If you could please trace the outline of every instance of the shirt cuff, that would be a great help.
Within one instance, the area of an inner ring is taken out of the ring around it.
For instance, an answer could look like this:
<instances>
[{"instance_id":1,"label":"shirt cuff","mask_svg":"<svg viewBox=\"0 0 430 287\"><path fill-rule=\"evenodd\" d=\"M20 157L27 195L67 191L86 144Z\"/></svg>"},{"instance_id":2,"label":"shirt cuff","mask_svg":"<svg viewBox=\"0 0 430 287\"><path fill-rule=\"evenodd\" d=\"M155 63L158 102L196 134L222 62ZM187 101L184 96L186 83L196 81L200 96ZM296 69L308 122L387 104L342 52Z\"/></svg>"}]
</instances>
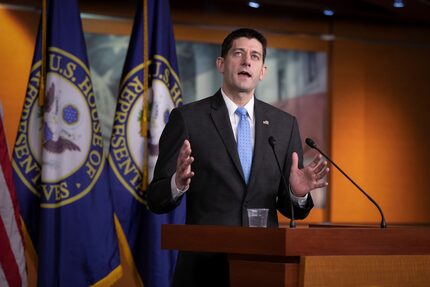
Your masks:
<instances>
[{"instance_id":1,"label":"shirt cuff","mask_svg":"<svg viewBox=\"0 0 430 287\"><path fill-rule=\"evenodd\" d=\"M181 190L182 189L177 188L175 179L176 173L176 171L171 178L171 191L173 200L175 200L175 201L181 196L189 189L189 185L185 187L185 188Z\"/></svg>"},{"instance_id":2,"label":"shirt cuff","mask_svg":"<svg viewBox=\"0 0 430 287\"><path fill-rule=\"evenodd\" d=\"M297 203L300 208L304 208L306 206L308 197L309 194L304 195L306 196L301 197L295 196L291 190L291 187L289 187L290 194L292 202Z\"/></svg>"}]
</instances>

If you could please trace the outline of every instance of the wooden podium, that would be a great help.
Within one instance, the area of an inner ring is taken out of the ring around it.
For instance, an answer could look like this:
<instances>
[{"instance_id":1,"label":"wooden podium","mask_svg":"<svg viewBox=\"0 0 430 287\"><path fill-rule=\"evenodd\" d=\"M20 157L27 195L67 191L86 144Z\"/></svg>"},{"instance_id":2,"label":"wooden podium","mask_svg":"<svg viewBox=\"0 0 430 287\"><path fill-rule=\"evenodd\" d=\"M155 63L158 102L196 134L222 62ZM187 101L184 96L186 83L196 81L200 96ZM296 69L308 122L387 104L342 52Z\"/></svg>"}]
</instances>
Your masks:
<instances>
[{"instance_id":1,"label":"wooden podium","mask_svg":"<svg viewBox=\"0 0 430 287\"><path fill-rule=\"evenodd\" d=\"M162 248L186 251L228 253L230 268L230 286L268 286L272 287L283 286L430 286L430 227L391 227L383 229L376 227L299 227L294 229L288 228L260 228L189 225L162 225Z\"/></svg>"}]
</instances>

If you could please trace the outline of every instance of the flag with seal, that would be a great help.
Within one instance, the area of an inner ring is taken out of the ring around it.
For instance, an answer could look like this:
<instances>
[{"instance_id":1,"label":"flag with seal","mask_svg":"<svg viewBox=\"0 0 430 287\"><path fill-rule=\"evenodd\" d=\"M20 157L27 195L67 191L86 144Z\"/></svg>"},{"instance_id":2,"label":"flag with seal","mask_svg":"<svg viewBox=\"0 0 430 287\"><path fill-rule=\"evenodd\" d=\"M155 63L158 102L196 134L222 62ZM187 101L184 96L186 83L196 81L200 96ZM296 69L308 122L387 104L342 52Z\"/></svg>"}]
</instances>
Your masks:
<instances>
[{"instance_id":1,"label":"flag with seal","mask_svg":"<svg viewBox=\"0 0 430 287\"><path fill-rule=\"evenodd\" d=\"M43 4L42 24L39 30L30 76L13 154L14 178L26 233L32 244L31 253L33 260L37 262L37 280L39 286L109 286L121 276L121 271L118 246L114 223L112 200L109 189L101 131L91 79L77 0L49 0Z\"/></svg>"},{"instance_id":2,"label":"flag with seal","mask_svg":"<svg viewBox=\"0 0 430 287\"><path fill-rule=\"evenodd\" d=\"M122 249L129 265L134 269L135 281L148 287L159 286L170 286L177 254L173 251L161 250L161 225L165 223L185 223L185 202L171 213L159 215L153 214L148 210L145 195L147 184L151 179L158 155L158 142L172 108L182 105L182 95L178 72L175 46L168 0L139 0L128 51L123 71L113 126L109 157L110 177L115 213L120 224L118 229Z\"/></svg>"}]
</instances>

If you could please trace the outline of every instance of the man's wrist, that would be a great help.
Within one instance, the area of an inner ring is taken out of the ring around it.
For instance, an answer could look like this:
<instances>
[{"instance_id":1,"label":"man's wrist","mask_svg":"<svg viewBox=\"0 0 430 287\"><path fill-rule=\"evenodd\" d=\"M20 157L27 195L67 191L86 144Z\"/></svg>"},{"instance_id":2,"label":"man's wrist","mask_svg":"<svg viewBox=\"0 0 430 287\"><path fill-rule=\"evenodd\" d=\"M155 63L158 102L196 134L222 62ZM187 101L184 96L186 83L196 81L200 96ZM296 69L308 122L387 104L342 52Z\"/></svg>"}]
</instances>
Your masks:
<instances>
[{"instance_id":1,"label":"man's wrist","mask_svg":"<svg viewBox=\"0 0 430 287\"><path fill-rule=\"evenodd\" d=\"M291 186L289 186L290 197L291 197L292 202L296 203L300 206L298 207L302 207L306 206L307 201L309 193L308 193L301 197L300 196L296 196L293 192L291 188Z\"/></svg>"},{"instance_id":2,"label":"man's wrist","mask_svg":"<svg viewBox=\"0 0 430 287\"><path fill-rule=\"evenodd\" d=\"M171 179L171 191L173 199L176 200L182 195L189 189L189 185L186 186L181 188L180 187L176 185L176 171L175 173Z\"/></svg>"},{"instance_id":3,"label":"man's wrist","mask_svg":"<svg viewBox=\"0 0 430 287\"><path fill-rule=\"evenodd\" d=\"M175 183L176 189L180 192L185 192L189 187L189 185L182 186L177 184L176 179L176 175L175 178Z\"/></svg>"}]
</instances>

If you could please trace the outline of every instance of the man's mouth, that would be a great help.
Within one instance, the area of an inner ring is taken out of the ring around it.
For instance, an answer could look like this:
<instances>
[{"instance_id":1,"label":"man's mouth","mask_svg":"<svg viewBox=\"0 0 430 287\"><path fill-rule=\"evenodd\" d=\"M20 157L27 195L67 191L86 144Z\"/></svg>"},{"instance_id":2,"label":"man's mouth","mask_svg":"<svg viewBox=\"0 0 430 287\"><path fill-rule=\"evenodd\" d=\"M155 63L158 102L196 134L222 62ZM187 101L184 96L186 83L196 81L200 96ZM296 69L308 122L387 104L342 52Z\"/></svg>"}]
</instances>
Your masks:
<instances>
[{"instance_id":1,"label":"man's mouth","mask_svg":"<svg viewBox=\"0 0 430 287\"><path fill-rule=\"evenodd\" d=\"M249 72L245 71L241 71L237 74L239 75L249 77L251 77L251 74Z\"/></svg>"}]
</instances>

